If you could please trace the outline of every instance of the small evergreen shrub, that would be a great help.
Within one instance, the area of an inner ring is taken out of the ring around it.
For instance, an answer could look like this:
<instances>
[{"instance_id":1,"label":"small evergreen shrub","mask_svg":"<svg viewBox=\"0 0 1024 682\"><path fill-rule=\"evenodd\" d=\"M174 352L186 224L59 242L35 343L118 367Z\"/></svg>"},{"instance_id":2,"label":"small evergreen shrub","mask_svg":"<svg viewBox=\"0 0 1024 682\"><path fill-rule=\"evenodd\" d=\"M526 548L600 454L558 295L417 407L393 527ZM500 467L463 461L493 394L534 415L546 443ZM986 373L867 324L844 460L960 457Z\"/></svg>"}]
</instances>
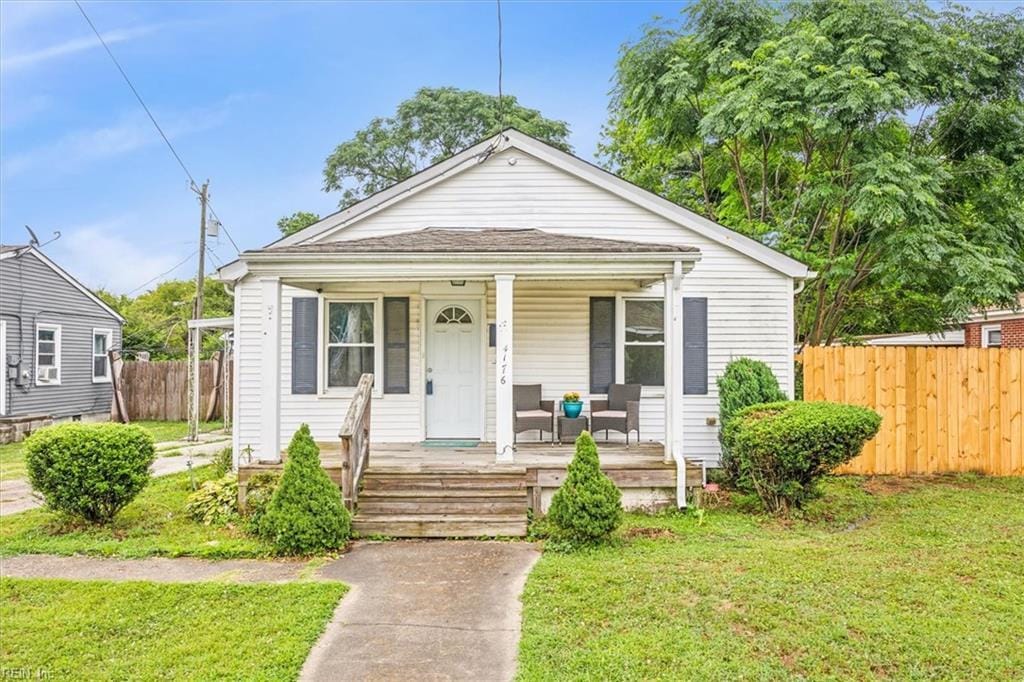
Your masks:
<instances>
[{"instance_id":1,"label":"small evergreen shrub","mask_svg":"<svg viewBox=\"0 0 1024 682\"><path fill-rule=\"evenodd\" d=\"M110 520L142 490L150 479L150 468L155 458L154 441L150 434L138 426L112 423L91 423L69 422L39 430L25 440L25 457L29 478L33 488L43 496L48 508L94 523L103 523Z\"/></svg>"},{"instance_id":2,"label":"small evergreen shrub","mask_svg":"<svg viewBox=\"0 0 1024 682\"><path fill-rule=\"evenodd\" d=\"M258 524L258 533L271 542L280 553L291 555L306 555L341 547L351 533L351 518L343 504L340 491L321 468L318 449L310 433L308 425L303 424L295 434L288 448L288 456L280 482Z\"/></svg>"},{"instance_id":3,"label":"small evergreen shrub","mask_svg":"<svg viewBox=\"0 0 1024 682\"><path fill-rule=\"evenodd\" d=\"M608 537L619 525L622 519L621 492L615 485L600 469L597 447L590 433L585 431L576 440L574 458L568 467L566 479L555 493L547 518L550 523L552 536L575 544L590 544Z\"/></svg>"},{"instance_id":4,"label":"small evergreen shrub","mask_svg":"<svg viewBox=\"0 0 1024 682\"><path fill-rule=\"evenodd\" d=\"M738 466L743 489L758 496L766 510L772 513L786 513L801 506L815 495L816 485L823 476L859 455L865 443L877 434L882 418L872 410L857 406L825 402L792 401L751 406L736 413L724 430L724 438Z\"/></svg>"},{"instance_id":5,"label":"small evergreen shrub","mask_svg":"<svg viewBox=\"0 0 1024 682\"><path fill-rule=\"evenodd\" d=\"M747 358L739 358L728 363L723 373L717 380L719 396L719 416L720 428L719 435L722 457L722 467L729 483L736 487L741 487L739 478L740 474L739 468L724 437L725 430L735 414L741 410L752 405L782 401L788 397L780 389L777 379L768 365L764 362Z\"/></svg>"},{"instance_id":6,"label":"small evergreen shrub","mask_svg":"<svg viewBox=\"0 0 1024 682\"><path fill-rule=\"evenodd\" d=\"M186 502L185 511L193 519L206 525L224 525L237 521L239 517L237 501L238 497L238 483L237 476L233 474L227 474L217 479L204 481L198 490L191 494Z\"/></svg>"},{"instance_id":7,"label":"small evergreen shrub","mask_svg":"<svg viewBox=\"0 0 1024 682\"><path fill-rule=\"evenodd\" d=\"M248 520L250 529L257 530L273 495L280 483L281 475L276 472L265 472L253 476L247 481L245 507L244 513Z\"/></svg>"}]
</instances>

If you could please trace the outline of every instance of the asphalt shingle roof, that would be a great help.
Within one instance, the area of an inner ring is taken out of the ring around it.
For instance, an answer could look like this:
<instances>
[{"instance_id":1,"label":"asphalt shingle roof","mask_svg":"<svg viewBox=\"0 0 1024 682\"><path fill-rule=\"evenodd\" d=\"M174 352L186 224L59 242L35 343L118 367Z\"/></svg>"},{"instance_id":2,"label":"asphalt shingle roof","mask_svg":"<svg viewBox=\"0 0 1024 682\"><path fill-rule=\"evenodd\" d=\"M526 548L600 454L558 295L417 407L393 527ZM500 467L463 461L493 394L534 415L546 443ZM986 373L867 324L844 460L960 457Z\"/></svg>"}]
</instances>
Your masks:
<instances>
[{"instance_id":1,"label":"asphalt shingle roof","mask_svg":"<svg viewBox=\"0 0 1024 682\"><path fill-rule=\"evenodd\" d=\"M698 252L697 247L557 234L537 229L511 229L505 228L475 229L426 228L419 230L378 237L264 248L264 253L474 253L685 253Z\"/></svg>"}]
</instances>

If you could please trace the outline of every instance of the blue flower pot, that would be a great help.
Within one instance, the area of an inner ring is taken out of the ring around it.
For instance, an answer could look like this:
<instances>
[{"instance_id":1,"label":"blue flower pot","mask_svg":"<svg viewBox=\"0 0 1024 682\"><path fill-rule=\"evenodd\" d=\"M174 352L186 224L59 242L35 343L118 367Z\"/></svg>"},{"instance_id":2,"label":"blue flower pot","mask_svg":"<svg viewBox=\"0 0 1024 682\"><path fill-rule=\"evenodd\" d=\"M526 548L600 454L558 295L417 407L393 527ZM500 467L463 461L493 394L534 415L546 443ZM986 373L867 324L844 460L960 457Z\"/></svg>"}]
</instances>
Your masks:
<instances>
[{"instance_id":1,"label":"blue flower pot","mask_svg":"<svg viewBox=\"0 0 1024 682\"><path fill-rule=\"evenodd\" d=\"M562 405L565 416L569 418L576 418L580 416L584 404L580 401L576 402L571 402L563 401Z\"/></svg>"}]
</instances>

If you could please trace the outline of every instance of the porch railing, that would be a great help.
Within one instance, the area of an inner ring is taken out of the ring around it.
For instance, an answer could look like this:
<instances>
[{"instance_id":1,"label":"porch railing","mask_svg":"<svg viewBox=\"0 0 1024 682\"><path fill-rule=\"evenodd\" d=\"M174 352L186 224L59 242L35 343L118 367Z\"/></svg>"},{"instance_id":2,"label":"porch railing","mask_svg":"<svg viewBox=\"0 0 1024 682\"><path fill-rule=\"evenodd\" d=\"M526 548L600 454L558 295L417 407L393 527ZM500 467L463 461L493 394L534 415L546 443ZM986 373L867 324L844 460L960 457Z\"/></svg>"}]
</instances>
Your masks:
<instances>
[{"instance_id":1,"label":"porch railing","mask_svg":"<svg viewBox=\"0 0 1024 682\"><path fill-rule=\"evenodd\" d=\"M368 373L361 376L346 416L339 433L341 441L342 469L342 494L345 505L350 511L355 509L360 481L369 463L372 391L374 375Z\"/></svg>"}]
</instances>

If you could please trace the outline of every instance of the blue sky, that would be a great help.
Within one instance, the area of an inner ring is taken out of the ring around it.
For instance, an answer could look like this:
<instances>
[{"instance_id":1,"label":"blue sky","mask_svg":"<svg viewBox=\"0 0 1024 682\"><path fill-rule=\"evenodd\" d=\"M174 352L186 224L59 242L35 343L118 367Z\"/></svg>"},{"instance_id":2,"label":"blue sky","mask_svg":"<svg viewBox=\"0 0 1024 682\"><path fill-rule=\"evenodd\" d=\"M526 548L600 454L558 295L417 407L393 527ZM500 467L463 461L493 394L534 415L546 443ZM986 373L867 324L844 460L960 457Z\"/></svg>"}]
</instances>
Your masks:
<instances>
[{"instance_id":1,"label":"blue sky","mask_svg":"<svg viewBox=\"0 0 1024 682\"><path fill-rule=\"evenodd\" d=\"M84 2L84 6L197 179L210 178L213 206L243 250L275 239L277 218L298 209L330 213L338 198L320 191L323 160L334 146L376 116L385 116L419 87L447 85L496 92L496 19L494 3L126 3ZM24 243L27 223L44 239L55 229L64 236L45 250L90 286L128 292L187 257L195 248L198 207L184 176L72 2L22 3L0 2L0 143L2 151L0 226L4 243ZM611 76L620 44L637 37L653 15L677 17L682 3L506 3L504 7L505 91L552 117L570 122L575 150L585 158L593 157L605 117ZM235 251L223 237L212 245L221 261L232 259ZM179 278L194 273L194 262L171 273Z\"/></svg>"},{"instance_id":2,"label":"blue sky","mask_svg":"<svg viewBox=\"0 0 1024 682\"><path fill-rule=\"evenodd\" d=\"M493 1L478 3L182 2L83 2L87 10L198 180L210 177L213 206L242 249L260 246L277 237L276 219L299 209L327 214L336 208L337 196L321 192L323 160L334 147L375 116L387 116L419 87L447 85L496 93L496 15ZM198 207L186 179L72 2L2 2L0 6L0 242L23 243L27 223L45 240L56 229L64 235L45 250L88 285L128 293L186 258L195 249ZM592 159L606 114L610 82L620 45L637 38L654 15L677 19L685 2L515 2L504 0L505 91L548 116L569 121L576 153ZM234 258L235 250L224 237L212 244L221 263ZM988 0L969 4L981 9L1011 9L1019 3ZM194 276L194 262L171 272L170 277Z\"/></svg>"}]
</instances>

